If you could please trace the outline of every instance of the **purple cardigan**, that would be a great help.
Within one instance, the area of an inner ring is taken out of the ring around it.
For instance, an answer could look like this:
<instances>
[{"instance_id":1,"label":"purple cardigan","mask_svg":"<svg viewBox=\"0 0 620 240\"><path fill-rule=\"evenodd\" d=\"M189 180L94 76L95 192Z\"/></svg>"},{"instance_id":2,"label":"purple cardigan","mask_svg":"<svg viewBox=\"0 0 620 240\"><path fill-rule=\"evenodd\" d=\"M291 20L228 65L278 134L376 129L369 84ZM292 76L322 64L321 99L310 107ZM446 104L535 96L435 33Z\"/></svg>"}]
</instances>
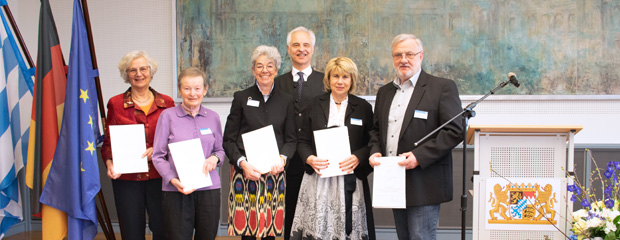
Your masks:
<instances>
[{"instance_id":1,"label":"purple cardigan","mask_svg":"<svg viewBox=\"0 0 620 240\"><path fill-rule=\"evenodd\" d=\"M204 153L205 159L215 153L221 159L217 166L220 167L224 161L225 154L222 145L222 129L219 115L215 112L201 106L200 110L195 118L184 111L180 104L175 107L164 110L159 117L155 134L153 149L153 164L162 177L162 191L178 191L170 182L172 178L178 178L178 174L174 165L174 161L168 148L168 144L192 139L196 138L200 138ZM209 172L213 185L208 187L198 189L195 191L217 189L221 188L220 178L217 168ZM212 131L205 131L209 129Z\"/></svg>"}]
</instances>

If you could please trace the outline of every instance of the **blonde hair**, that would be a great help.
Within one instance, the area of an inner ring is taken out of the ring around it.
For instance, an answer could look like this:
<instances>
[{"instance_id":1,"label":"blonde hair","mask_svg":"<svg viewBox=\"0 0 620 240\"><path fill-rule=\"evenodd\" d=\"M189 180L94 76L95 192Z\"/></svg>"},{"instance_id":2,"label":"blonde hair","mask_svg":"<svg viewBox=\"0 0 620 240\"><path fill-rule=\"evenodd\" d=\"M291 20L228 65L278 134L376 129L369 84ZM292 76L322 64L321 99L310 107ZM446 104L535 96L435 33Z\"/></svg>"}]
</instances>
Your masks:
<instances>
[{"instance_id":1,"label":"blonde hair","mask_svg":"<svg viewBox=\"0 0 620 240\"><path fill-rule=\"evenodd\" d=\"M327 64L323 80L324 88L326 92L331 92L330 81L330 77L332 72L336 72L349 74L351 78L351 86L348 92L350 93L355 89L358 72L358 69L356 65L350 58L344 57L337 57L330 60Z\"/></svg>"},{"instance_id":2,"label":"blonde hair","mask_svg":"<svg viewBox=\"0 0 620 240\"><path fill-rule=\"evenodd\" d=\"M129 83L128 74L127 76L127 71L133 60L143 57L146 60L150 70L151 80L157 71L158 67L157 62L150 57L145 51L139 50L135 50L127 53L122 57L118 65L118 69L122 78L125 83Z\"/></svg>"}]
</instances>

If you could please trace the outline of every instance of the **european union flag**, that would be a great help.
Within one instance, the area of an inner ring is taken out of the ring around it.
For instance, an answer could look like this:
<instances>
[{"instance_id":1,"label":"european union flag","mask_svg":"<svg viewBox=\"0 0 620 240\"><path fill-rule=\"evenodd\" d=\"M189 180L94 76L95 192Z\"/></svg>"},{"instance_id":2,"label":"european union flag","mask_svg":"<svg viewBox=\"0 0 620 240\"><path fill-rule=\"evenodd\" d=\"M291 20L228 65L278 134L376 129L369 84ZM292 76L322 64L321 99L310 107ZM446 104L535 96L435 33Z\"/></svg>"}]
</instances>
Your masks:
<instances>
[{"instance_id":1,"label":"european union flag","mask_svg":"<svg viewBox=\"0 0 620 240\"><path fill-rule=\"evenodd\" d=\"M95 198L100 189L96 147L99 137L97 93L94 79L97 75L97 71L93 70L84 18L79 0L74 0L72 36L63 119L59 138L51 168L41 197L40 202L66 212L68 216L68 239L93 239L97 232L97 220Z\"/></svg>"}]
</instances>

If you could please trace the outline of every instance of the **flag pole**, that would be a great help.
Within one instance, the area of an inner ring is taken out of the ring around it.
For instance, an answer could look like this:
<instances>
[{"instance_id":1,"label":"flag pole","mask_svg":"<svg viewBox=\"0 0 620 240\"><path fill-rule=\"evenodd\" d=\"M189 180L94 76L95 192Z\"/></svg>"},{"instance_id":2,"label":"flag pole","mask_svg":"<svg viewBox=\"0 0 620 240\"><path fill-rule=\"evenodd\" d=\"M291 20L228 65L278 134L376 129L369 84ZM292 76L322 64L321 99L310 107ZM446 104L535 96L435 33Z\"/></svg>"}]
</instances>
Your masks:
<instances>
[{"instance_id":1,"label":"flag pole","mask_svg":"<svg viewBox=\"0 0 620 240\"><path fill-rule=\"evenodd\" d=\"M105 200L101 189L97 195L101 207L101 211L98 207L97 210L98 221L104 224L100 224L103 231L105 235L107 240L115 240L115 236ZM94 44L88 7L86 0L81 0L82 6L82 12L83 12L85 21L89 44L89 48L91 56L92 64L94 69L98 69L96 54ZM102 96L102 92L101 88L100 79L98 75L94 78L97 91L99 109L104 134L107 128L106 118ZM103 216L106 220L102 219L101 212L103 212Z\"/></svg>"},{"instance_id":2,"label":"flag pole","mask_svg":"<svg viewBox=\"0 0 620 240\"><path fill-rule=\"evenodd\" d=\"M8 4L2 6L7 16L13 30L14 30L15 34L17 37L21 47L24 55L25 55L27 61L31 68L36 66L35 65L27 48L25 44L20 31L16 24L13 16Z\"/></svg>"},{"instance_id":3,"label":"flag pole","mask_svg":"<svg viewBox=\"0 0 620 240\"><path fill-rule=\"evenodd\" d=\"M96 54L92 34L91 24L90 19L89 12L86 0L81 0L82 6L82 10L84 15L87 33L88 37L92 63L94 69L98 69ZM103 132L106 132L107 126L106 122L106 118L102 96L100 80L99 76L96 76L95 79L99 103L99 107L101 119L103 127Z\"/></svg>"}]
</instances>

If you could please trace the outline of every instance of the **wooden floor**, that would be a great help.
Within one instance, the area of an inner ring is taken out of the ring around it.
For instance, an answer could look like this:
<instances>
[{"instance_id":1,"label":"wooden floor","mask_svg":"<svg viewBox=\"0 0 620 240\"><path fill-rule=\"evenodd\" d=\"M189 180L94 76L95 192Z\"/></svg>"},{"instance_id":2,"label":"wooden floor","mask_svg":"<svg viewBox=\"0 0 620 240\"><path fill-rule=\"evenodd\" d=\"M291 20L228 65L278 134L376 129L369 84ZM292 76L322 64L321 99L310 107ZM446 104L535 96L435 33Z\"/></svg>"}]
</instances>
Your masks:
<instances>
[{"instance_id":1,"label":"wooden floor","mask_svg":"<svg viewBox=\"0 0 620 240\"><path fill-rule=\"evenodd\" d=\"M26 232L14 235L7 237L4 238L4 240L40 240L42 239L42 235L41 231L35 231L31 232ZM236 240L241 239L240 237L228 236L219 236L215 238L217 239L215 240ZM106 240L105 235L102 233L98 233L98 235L93 239L96 240ZM116 233L116 238L117 240L121 240L121 238L120 233ZM145 239L148 240L152 240L152 239L151 235L145 235ZM276 240L282 240L283 238L279 237L281 238L276 238Z\"/></svg>"},{"instance_id":2,"label":"wooden floor","mask_svg":"<svg viewBox=\"0 0 620 240\"><path fill-rule=\"evenodd\" d=\"M42 232L40 231L34 231L30 232L26 232L14 235L7 237L3 238L6 240L41 240L42 238ZM105 235L102 233L98 233L94 240L106 240ZM152 240L152 239L151 235L145 235L145 239L148 240ZM121 239L120 233L116 233L115 235L117 240ZM222 240L226 239L227 240L227 238L218 238L218 240Z\"/></svg>"}]
</instances>

